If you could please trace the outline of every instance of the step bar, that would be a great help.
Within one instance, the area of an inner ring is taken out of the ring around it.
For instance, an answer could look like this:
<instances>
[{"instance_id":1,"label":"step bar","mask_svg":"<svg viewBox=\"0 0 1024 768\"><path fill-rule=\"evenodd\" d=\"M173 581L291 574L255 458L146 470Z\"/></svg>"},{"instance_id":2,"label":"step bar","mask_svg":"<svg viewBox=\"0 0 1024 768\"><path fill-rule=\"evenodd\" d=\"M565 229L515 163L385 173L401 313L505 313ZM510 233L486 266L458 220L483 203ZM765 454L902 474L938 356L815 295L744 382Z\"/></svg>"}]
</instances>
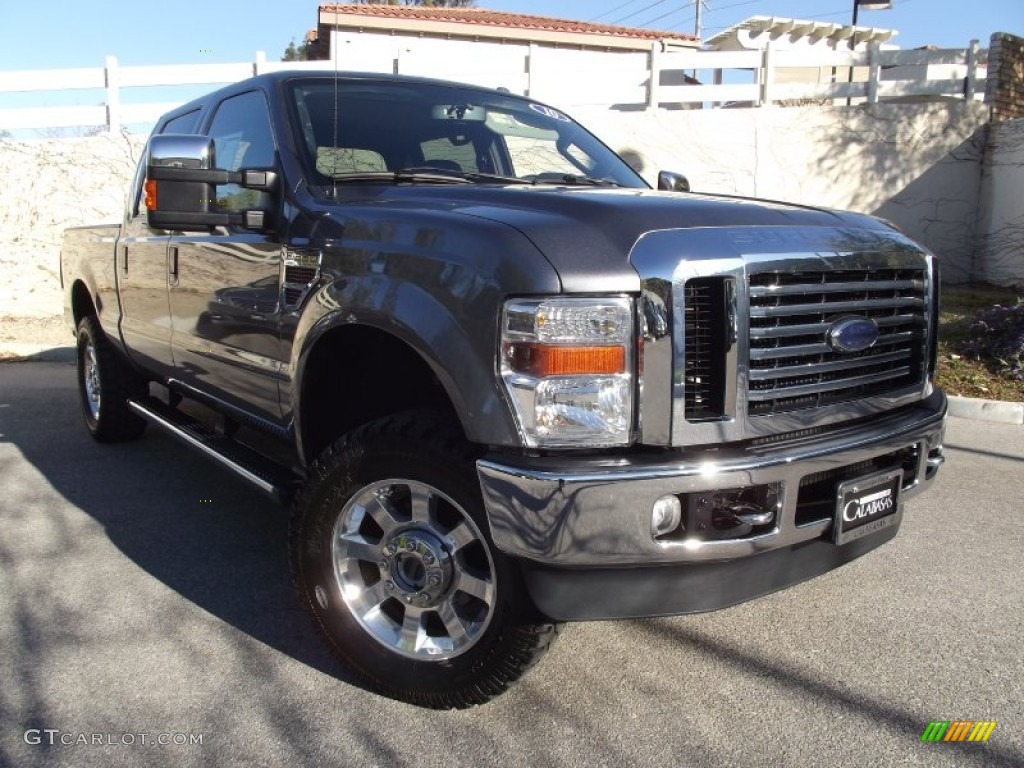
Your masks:
<instances>
[{"instance_id":1,"label":"step bar","mask_svg":"<svg viewBox=\"0 0 1024 768\"><path fill-rule=\"evenodd\" d=\"M128 400L129 408L150 423L234 473L280 504L288 504L293 496L300 479L288 470L259 453L218 432L211 427L177 410L154 398L141 398Z\"/></svg>"}]
</instances>

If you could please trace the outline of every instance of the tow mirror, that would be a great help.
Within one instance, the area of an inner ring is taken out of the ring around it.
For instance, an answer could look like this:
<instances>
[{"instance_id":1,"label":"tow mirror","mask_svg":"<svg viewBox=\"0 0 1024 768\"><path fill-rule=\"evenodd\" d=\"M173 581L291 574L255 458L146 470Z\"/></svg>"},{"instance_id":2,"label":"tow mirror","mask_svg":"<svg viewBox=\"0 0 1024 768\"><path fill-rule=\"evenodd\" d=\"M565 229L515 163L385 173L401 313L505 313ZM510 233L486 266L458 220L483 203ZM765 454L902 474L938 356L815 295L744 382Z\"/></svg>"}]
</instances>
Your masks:
<instances>
[{"instance_id":1,"label":"tow mirror","mask_svg":"<svg viewBox=\"0 0 1024 768\"><path fill-rule=\"evenodd\" d=\"M249 169L233 172L215 169L215 143L207 136L166 134L151 137L147 149L147 171L144 191L148 222L154 228L185 231L203 231L215 226L241 226L248 229L264 230L269 228L269 211L257 209L228 212L217 210L217 185L236 184L245 189L271 193L277 188L277 172L271 169Z\"/></svg>"},{"instance_id":2,"label":"tow mirror","mask_svg":"<svg viewBox=\"0 0 1024 768\"><path fill-rule=\"evenodd\" d=\"M682 174L668 171L660 171L658 177L658 189L663 191L686 192L690 191L690 184L686 176Z\"/></svg>"}]
</instances>

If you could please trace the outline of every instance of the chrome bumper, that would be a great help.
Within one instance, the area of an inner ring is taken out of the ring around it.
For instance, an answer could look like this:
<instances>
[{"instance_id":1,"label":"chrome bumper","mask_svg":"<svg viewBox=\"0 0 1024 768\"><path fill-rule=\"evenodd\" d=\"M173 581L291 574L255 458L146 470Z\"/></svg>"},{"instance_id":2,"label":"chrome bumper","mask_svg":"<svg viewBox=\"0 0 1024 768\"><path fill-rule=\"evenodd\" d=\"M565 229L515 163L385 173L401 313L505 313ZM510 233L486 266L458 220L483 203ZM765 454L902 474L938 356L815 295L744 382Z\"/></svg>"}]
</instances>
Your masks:
<instances>
[{"instance_id":1,"label":"chrome bumper","mask_svg":"<svg viewBox=\"0 0 1024 768\"><path fill-rule=\"evenodd\" d=\"M513 462L497 458L481 459L477 466L493 540L501 551L543 565L561 567L624 567L730 561L823 538L833 525L830 519L797 526L797 500L801 479L822 472L837 470L909 448L917 448L917 466L902 489L902 500L917 494L929 484L942 460L942 442L946 404L945 396L936 390L926 401L863 425L781 443L738 449L729 447L607 458L519 457ZM662 542L651 536L652 507L660 497L773 484L781 488L781 504L773 529L750 537L724 540Z\"/></svg>"}]
</instances>

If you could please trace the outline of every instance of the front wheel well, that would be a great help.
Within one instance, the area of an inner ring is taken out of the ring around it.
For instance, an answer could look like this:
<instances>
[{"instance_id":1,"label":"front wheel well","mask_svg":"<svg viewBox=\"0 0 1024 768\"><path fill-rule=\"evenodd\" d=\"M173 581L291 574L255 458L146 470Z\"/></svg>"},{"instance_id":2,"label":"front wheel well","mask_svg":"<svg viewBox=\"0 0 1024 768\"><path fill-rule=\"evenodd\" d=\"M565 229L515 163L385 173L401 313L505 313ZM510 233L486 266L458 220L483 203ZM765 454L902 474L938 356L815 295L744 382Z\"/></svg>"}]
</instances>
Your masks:
<instances>
[{"instance_id":1,"label":"front wheel well","mask_svg":"<svg viewBox=\"0 0 1024 768\"><path fill-rule=\"evenodd\" d=\"M317 341L304 366L301 388L299 420L301 445L306 461L310 463L338 438L357 427L388 415L411 410L430 410L440 413L451 428L463 434L455 408L438 377L418 352L397 337L374 328L349 326L330 331Z\"/></svg>"}]
</instances>

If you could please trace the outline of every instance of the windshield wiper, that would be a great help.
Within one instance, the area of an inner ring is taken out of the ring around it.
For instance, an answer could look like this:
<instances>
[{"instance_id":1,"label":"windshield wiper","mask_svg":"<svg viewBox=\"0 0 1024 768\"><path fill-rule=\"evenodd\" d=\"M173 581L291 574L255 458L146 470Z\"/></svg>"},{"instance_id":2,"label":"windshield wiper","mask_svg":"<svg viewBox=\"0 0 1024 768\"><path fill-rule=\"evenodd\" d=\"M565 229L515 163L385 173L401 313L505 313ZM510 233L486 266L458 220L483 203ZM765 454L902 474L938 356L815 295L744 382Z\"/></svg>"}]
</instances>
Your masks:
<instances>
[{"instance_id":1,"label":"windshield wiper","mask_svg":"<svg viewBox=\"0 0 1024 768\"><path fill-rule=\"evenodd\" d=\"M535 184L532 180L481 172L467 172L451 169L422 166L404 168L391 172L364 172L333 174L331 178L337 182L359 182L392 181L396 183L464 183L496 182L506 184Z\"/></svg>"},{"instance_id":2,"label":"windshield wiper","mask_svg":"<svg viewBox=\"0 0 1024 768\"><path fill-rule=\"evenodd\" d=\"M396 171L336 173L331 175L332 181L342 183L377 182L414 183L464 184L473 182L460 173L434 169L401 169Z\"/></svg>"},{"instance_id":3,"label":"windshield wiper","mask_svg":"<svg viewBox=\"0 0 1024 768\"><path fill-rule=\"evenodd\" d=\"M608 178L597 178L565 173L546 172L539 174L520 177L473 171L466 171L428 166L406 167L395 171L335 173L331 177L333 181L344 183L375 182L452 184L490 183L526 185L572 185L610 187L622 186L617 182Z\"/></svg>"},{"instance_id":4,"label":"windshield wiper","mask_svg":"<svg viewBox=\"0 0 1024 768\"><path fill-rule=\"evenodd\" d=\"M608 178L597 178L566 173L543 173L535 177L535 183L541 184L558 185L615 186L616 187L621 186L618 182Z\"/></svg>"},{"instance_id":5,"label":"windshield wiper","mask_svg":"<svg viewBox=\"0 0 1024 768\"><path fill-rule=\"evenodd\" d=\"M482 172L465 172L465 177L472 181L495 182L500 183L526 185L536 185L535 181L529 179Z\"/></svg>"},{"instance_id":6,"label":"windshield wiper","mask_svg":"<svg viewBox=\"0 0 1024 768\"><path fill-rule=\"evenodd\" d=\"M476 171L464 171L447 168L439 168L427 165L400 169L396 174L428 175L433 176L444 176L456 180L463 180L471 182L493 182L511 184L533 184L534 182L528 179L522 179L517 177Z\"/></svg>"}]
</instances>

